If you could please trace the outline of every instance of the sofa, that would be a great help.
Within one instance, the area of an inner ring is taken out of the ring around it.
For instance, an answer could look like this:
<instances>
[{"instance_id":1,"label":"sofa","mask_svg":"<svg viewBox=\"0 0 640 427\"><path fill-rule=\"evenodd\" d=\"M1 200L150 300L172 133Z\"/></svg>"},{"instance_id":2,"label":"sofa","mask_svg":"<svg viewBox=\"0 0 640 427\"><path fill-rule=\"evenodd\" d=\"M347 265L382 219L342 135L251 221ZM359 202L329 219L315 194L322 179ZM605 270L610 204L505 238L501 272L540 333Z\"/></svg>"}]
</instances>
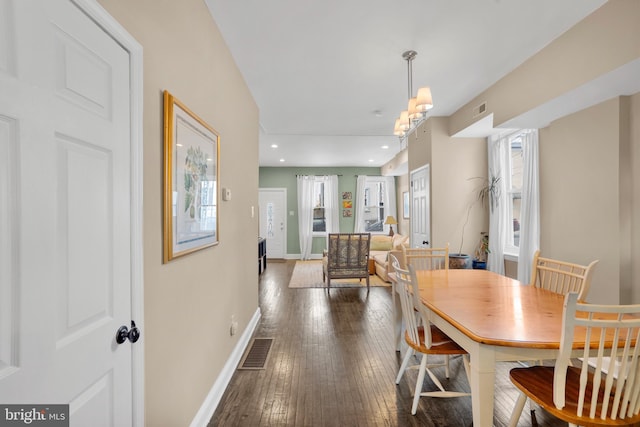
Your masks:
<instances>
[{"instance_id":1,"label":"sofa","mask_svg":"<svg viewBox=\"0 0 640 427\"><path fill-rule=\"evenodd\" d=\"M383 235L371 235L369 258L374 260L376 273L380 278L386 282L390 282L389 275L393 270L388 260L390 253L393 253L400 261L403 257L402 246L409 247L409 237L399 234L394 234L393 236Z\"/></svg>"}]
</instances>

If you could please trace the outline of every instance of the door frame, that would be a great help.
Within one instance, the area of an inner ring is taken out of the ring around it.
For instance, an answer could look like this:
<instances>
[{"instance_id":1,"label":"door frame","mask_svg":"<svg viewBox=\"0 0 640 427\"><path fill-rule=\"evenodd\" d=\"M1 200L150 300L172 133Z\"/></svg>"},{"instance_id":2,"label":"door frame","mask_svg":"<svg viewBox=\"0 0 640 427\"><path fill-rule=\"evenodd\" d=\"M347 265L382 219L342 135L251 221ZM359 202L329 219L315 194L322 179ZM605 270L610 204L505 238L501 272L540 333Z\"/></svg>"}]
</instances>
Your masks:
<instances>
[{"instance_id":1,"label":"door frame","mask_svg":"<svg viewBox=\"0 0 640 427\"><path fill-rule=\"evenodd\" d=\"M427 189L428 203L429 207L428 218L429 242L427 247L431 247L432 240L431 231L431 190L430 183L431 185L430 168L430 164L426 164L409 172L409 187L410 209L410 216L409 227L410 233L409 233L411 245L413 247L420 247L414 242L413 235L412 220L414 217L414 212L412 212L411 208L413 205L414 192L413 185L413 176L424 171L426 172L428 184Z\"/></svg>"},{"instance_id":2,"label":"door frame","mask_svg":"<svg viewBox=\"0 0 640 427\"><path fill-rule=\"evenodd\" d=\"M145 425L144 412L145 408L144 401L144 289L143 266L143 135L143 48L128 32L122 25L94 0L69 0L89 17L117 42L118 42L129 55L130 90L129 94L130 112L131 209L131 315L142 333L139 341L132 348L132 426L141 427Z\"/></svg>"},{"instance_id":3,"label":"door frame","mask_svg":"<svg viewBox=\"0 0 640 427\"><path fill-rule=\"evenodd\" d=\"M287 259L287 248L288 230L287 226L288 218L287 188L283 187L266 187L262 188L259 188L259 196L261 192L274 192L282 193L284 197L283 218L284 216L283 223L284 230L283 243L283 259ZM258 220L260 223L261 206L259 206L259 216ZM267 246L267 253L268 251L268 244Z\"/></svg>"}]
</instances>

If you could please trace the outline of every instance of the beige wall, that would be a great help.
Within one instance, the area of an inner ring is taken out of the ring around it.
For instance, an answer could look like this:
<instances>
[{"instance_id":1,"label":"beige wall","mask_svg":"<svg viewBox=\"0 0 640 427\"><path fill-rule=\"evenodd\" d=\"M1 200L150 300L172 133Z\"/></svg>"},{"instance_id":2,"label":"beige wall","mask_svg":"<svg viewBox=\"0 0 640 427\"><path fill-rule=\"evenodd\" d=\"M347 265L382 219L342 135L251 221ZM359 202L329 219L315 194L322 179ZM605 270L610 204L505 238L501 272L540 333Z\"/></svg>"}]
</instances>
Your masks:
<instances>
[{"instance_id":1,"label":"beige wall","mask_svg":"<svg viewBox=\"0 0 640 427\"><path fill-rule=\"evenodd\" d=\"M499 126L506 121L578 87L606 73L614 70L640 57L640 27L637 23L640 12L640 0L611 0L565 33L487 90L481 93L451 116L450 131L452 135L466 128L479 119L493 113L494 117L494 126ZM486 112L479 117L473 117L473 108L486 101Z\"/></svg>"},{"instance_id":2,"label":"beige wall","mask_svg":"<svg viewBox=\"0 0 640 427\"><path fill-rule=\"evenodd\" d=\"M415 170L425 165L430 164L431 180L431 246L435 247L450 244L450 252L458 253L462 242L462 252L472 255L483 231L488 232L488 207L475 202L477 197L475 191L479 184L475 177L487 177L487 147L485 138L451 138L448 133L448 118L440 117L431 117L418 128L415 133L409 136L409 171Z\"/></svg>"},{"instance_id":3,"label":"beige wall","mask_svg":"<svg viewBox=\"0 0 640 427\"><path fill-rule=\"evenodd\" d=\"M475 177L486 177L488 168L486 138L453 138L448 135L448 118L433 118L431 126L431 210L432 214L431 226L432 246L439 246L450 243L450 253L464 253L472 255L479 241L481 232L488 232L488 207L478 203L476 190L482 182Z\"/></svg>"},{"instance_id":4,"label":"beige wall","mask_svg":"<svg viewBox=\"0 0 640 427\"><path fill-rule=\"evenodd\" d=\"M621 103L619 97L555 121L540 132L540 206L541 224L540 249L546 256L584 264L596 259L600 260L595 270L588 300L606 303L619 303L621 270L620 260L621 241L620 204L620 156L621 134L620 129Z\"/></svg>"},{"instance_id":5,"label":"beige wall","mask_svg":"<svg viewBox=\"0 0 640 427\"><path fill-rule=\"evenodd\" d=\"M253 267L256 263L254 258L247 259L246 254L257 250L258 220L250 216L251 206L257 206L258 170L258 112L257 107L203 1L199 0L162 1L154 0L99 0L102 5L144 46L144 288L145 402L146 424L153 427L189 425L221 371L239 337L229 335L231 315L239 322L239 331L244 330L257 309L257 268L247 268L247 261ZM221 134L220 187L232 189L232 200L219 204L220 244L162 265L162 183L163 179L162 124L162 92L167 89Z\"/></svg>"},{"instance_id":6,"label":"beige wall","mask_svg":"<svg viewBox=\"0 0 640 427\"><path fill-rule=\"evenodd\" d=\"M631 278L630 283L631 289L622 289L624 299L621 301L625 303L627 293L630 294L630 302L635 303L640 303L640 198L640 93L630 96L629 117L630 117L629 126L630 143L629 156L631 164L631 218L630 222L631 236L630 248L631 252L629 262L631 265Z\"/></svg>"}]
</instances>

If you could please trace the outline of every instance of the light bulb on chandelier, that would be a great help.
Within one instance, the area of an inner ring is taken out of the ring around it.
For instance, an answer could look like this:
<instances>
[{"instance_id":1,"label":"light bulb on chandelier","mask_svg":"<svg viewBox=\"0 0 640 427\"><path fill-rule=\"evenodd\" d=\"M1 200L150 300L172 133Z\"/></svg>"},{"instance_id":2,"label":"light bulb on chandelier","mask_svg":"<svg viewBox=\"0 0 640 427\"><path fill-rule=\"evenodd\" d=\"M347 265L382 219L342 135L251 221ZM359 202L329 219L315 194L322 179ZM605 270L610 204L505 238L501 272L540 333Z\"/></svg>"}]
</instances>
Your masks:
<instances>
[{"instance_id":1,"label":"light bulb on chandelier","mask_svg":"<svg viewBox=\"0 0 640 427\"><path fill-rule=\"evenodd\" d=\"M411 50L403 53L402 56L407 62L408 78L408 106L407 110L401 112L400 117L395 121L394 134L401 139L423 119L427 111L434 107L430 87L425 87L419 88L417 95L413 98L412 79L412 62L418 52Z\"/></svg>"}]
</instances>

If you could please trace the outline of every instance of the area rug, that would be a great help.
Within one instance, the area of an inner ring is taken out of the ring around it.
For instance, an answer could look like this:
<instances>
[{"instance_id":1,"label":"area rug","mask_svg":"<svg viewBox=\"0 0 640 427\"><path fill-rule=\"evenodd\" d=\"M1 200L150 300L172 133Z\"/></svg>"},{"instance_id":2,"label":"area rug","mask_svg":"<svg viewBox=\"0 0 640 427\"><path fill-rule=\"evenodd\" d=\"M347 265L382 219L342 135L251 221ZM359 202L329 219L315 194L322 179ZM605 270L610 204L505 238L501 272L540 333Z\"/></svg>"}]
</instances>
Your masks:
<instances>
[{"instance_id":1,"label":"area rug","mask_svg":"<svg viewBox=\"0 0 640 427\"><path fill-rule=\"evenodd\" d=\"M289 285L289 288L313 288L326 287L326 282L323 282L322 271L322 260L311 260L309 261L296 261ZM364 278L360 283L359 279L331 279L331 287L341 288L348 287L366 287L366 281ZM370 275L370 286L390 286L390 284L385 282L377 275Z\"/></svg>"}]
</instances>

